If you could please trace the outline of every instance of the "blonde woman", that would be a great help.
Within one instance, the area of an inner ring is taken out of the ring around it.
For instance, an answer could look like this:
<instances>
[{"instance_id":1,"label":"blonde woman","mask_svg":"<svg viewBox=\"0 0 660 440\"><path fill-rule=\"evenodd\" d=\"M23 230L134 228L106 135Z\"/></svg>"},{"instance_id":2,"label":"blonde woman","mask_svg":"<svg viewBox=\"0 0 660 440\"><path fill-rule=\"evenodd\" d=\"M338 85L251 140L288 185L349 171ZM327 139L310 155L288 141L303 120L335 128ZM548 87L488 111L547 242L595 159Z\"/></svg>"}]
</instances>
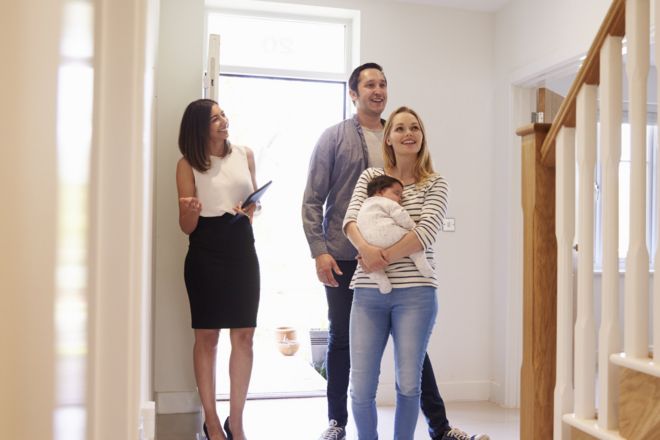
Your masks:
<instances>
[{"instance_id":1,"label":"blonde woman","mask_svg":"<svg viewBox=\"0 0 660 440\"><path fill-rule=\"evenodd\" d=\"M433 247L447 209L448 186L446 180L434 172L427 145L423 123L415 111L406 107L400 107L392 113L385 125L383 139L384 168L367 168L358 179L344 221L344 232L358 251L359 264L351 282L354 292L350 321L351 394L352 409L360 440L372 440L377 438L377 415L375 399L382 355L390 333L394 343L397 390L394 432L394 438L400 440L413 440L420 404L422 368L428 343L437 313L436 287L437 281L435 273L429 278L421 274L410 257L413 253L423 251L433 267ZM367 197L367 184L375 177L383 174L396 178L404 184L401 202L417 225L399 241L386 249L371 245L364 239L357 226L357 214ZM377 285L368 273L384 270L393 287L389 295L381 295Z\"/></svg>"}]
</instances>

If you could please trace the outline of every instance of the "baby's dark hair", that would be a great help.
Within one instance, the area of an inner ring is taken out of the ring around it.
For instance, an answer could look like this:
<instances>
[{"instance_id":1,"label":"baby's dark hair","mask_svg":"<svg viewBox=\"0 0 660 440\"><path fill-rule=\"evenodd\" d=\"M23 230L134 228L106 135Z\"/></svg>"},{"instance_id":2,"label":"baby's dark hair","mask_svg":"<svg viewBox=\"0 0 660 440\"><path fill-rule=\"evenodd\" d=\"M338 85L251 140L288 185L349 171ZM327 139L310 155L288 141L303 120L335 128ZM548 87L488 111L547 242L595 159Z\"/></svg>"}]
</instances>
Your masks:
<instances>
[{"instance_id":1,"label":"baby's dark hair","mask_svg":"<svg viewBox=\"0 0 660 440\"><path fill-rule=\"evenodd\" d=\"M368 198L376 194L385 189L397 184L401 185L403 188L403 185L401 181L393 177L385 175L380 175L373 178L367 185L367 192Z\"/></svg>"}]
</instances>

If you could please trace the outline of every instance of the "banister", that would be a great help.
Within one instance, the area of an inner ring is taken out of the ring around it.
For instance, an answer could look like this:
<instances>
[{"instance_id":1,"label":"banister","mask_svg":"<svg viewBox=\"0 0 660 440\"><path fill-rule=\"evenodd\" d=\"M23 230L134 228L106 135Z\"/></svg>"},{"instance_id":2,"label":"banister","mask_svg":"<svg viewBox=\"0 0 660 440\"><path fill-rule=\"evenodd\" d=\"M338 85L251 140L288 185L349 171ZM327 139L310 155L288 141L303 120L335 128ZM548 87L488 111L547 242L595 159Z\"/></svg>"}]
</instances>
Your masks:
<instances>
[{"instance_id":1,"label":"banister","mask_svg":"<svg viewBox=\"0 0 660 440\"><path fill-rule=\"evenodd\" d=\"M613 0L583 63L566 97L562 103L557 115L550 128L541 148L541 162L547 166L554 166L554 156L555 140L560 128L564 126L575 127L575 108L578 91L583 84L599 84L600 50L607 36L612 35L621 37L625 35L625 0Z\"/></svg>"}]
</instances>

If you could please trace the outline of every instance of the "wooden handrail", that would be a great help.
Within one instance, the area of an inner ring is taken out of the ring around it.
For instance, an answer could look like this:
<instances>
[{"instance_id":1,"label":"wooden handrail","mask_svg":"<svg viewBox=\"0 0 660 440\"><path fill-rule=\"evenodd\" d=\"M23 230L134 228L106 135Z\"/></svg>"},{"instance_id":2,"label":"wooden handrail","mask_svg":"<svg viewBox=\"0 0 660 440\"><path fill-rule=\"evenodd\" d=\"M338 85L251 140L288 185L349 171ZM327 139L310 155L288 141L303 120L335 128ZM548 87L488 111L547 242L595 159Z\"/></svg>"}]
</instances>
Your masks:
<instances>
[{"instance_id":1,"label":"wooden handrail","mask_svg":"<svg viewBox=\"0 0 660 440\"><path fill-rule=\"evenodd\" d=\"M555 158L555 140L561 126L575 127L575 107L578 92L583 84L599 84L600 50L607 36L612 35L621 37L625 35L625 0L613 0L606 16L573 83L559 110L557 117L553 122L541 148L541 162L547 166L554 166Z\"/></svg>"}]
</instances>

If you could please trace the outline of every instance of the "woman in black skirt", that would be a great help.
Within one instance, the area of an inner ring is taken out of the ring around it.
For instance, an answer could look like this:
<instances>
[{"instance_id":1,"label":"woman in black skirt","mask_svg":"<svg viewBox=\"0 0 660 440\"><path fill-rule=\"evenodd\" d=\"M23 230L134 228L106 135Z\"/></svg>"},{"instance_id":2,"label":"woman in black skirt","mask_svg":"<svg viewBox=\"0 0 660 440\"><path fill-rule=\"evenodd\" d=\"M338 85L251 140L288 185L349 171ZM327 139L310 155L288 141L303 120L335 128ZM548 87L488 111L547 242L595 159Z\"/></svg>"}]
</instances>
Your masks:
<instances>
[{"instance_id":1,"label":"woman in black skirt","mask_svg":"<svg viewBox=\"0 0 660 440\"><path fill-rule=\"evenodd\" d=\"M245 440L242 417L253 363L252 341L256 325L259 297L259 269L251 223L255 208L254 204L242 209L240 202L256 189L255 164L253 152L248 148L231 144L228 140L228 119L215 101L202 99L189 104L182 117L178 145L183 156L177 164L176 178L179 200L179 223L182 230L189 235L189 249L185 260L184 275L188 295L195 338L193 354L195 376L205 417L204 430L209 440ZM215 365L219 333L222 328L230 328L231 354L229 364L230 386L230 413L224 423L224 430L216 410L215 389Z\"/></svg>"}]
</instances>

